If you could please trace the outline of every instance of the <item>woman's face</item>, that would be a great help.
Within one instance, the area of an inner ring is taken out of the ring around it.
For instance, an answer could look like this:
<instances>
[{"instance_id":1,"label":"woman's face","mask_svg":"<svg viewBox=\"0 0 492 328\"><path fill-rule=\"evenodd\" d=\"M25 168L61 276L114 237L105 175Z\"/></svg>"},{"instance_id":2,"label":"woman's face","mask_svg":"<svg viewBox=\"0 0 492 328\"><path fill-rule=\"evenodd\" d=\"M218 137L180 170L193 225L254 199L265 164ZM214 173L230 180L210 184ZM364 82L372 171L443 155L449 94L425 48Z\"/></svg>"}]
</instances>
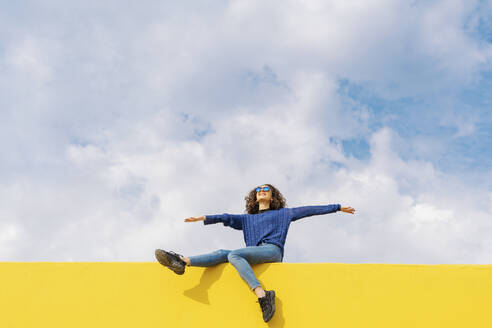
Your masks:
<instances>
[{"instance_id":1,"label":"woman's face","mask_svg":"<svg viewBox=\"0 0 492 328\"><path fill-rule=\"evenodd\" d=\"M260 186L261 190L256 193L256 198L259 203L260 199L262 201L266 201L270 202L272 199L272 192L271 187L270 187L267 185L264 185ZM267 191L263 190L264 186L270 189Z\"/></svg>"}]
</instances>

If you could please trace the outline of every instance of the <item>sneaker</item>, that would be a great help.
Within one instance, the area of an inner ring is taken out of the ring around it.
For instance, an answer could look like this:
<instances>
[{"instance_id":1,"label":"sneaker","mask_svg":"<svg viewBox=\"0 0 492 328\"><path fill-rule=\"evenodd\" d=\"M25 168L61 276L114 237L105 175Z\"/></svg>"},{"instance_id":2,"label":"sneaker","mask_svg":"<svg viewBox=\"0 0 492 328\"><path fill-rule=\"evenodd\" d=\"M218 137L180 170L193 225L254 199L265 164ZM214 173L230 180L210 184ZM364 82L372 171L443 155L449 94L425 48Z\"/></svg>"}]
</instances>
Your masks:
<instances>
[{"instance_id":1,"label":"sneaker","mask_svg":"<svg viewBox=\"0 0 492 328\"><path fill-rule=\"evenodd\" d=\"M187 263L182 260L181 260L180 256L181 255L171 251L169 252L160 249L156 249L155 252L155 256L159 263L167 267L174 272L179 275L181 275L184 273L186 264Z\"/></svg>"},{"instance_id":2,"label":"sneaker","mask_svg":"<svg viewBox=\"0 0 492 328\"><path fill-rule=\"evenodd\" d=\"M261 310L262 310L263 319L266 323L267 322L273 317L275 310L275 293L272 289L271 291L266 291L266 295L262 298L258 298L258 303L260 303Z\"/></svg>"}]
</instances>

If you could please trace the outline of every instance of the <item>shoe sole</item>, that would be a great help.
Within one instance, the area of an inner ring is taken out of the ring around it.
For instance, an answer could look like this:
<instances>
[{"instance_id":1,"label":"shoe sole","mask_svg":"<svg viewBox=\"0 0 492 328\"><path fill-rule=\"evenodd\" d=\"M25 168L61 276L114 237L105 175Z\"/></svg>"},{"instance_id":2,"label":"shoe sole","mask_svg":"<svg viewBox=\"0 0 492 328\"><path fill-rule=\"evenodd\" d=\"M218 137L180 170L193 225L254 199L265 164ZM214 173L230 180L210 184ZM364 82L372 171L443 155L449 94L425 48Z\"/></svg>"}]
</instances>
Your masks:
<instances>
[{"instance_id":1,"label":"shoe sole","mask_svg":"<svg viewBox=\"0 0 492 328\"><path fill-rule=\"evenodd\" d=\"M180 275L184 274L184 270L174 269L171 265L167 255L165 251L158 249L156 249L155 252L155 256L159 263L172 271L177 274Z\"/></svg>"}]
</instances>

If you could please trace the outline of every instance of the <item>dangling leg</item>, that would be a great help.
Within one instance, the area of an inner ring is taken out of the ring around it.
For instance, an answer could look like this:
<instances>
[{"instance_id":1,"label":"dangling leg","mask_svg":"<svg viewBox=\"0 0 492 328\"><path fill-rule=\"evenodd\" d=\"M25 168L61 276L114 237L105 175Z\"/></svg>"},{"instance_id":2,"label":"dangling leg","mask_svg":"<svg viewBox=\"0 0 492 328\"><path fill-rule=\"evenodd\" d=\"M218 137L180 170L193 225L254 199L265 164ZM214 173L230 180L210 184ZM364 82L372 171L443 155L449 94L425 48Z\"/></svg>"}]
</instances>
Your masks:
<instances>
[{"instance_id":1,"label":"dangling leg","mask_svg":"<svg viewBox=\"0 0 492 328\"><path fill-rule=\"evenodd\" d=\"M272 318L275 311L275 292L272 290L266 291L262 288L250 265L269 262L280 262L282 258L281 250L278 246L270 244L265 245L248 247L232 251L228 255L228 260L237 270L240 275L248 284L258 297L264 321L267 322Z\"/></svg>"},{"instance_id":2,"label":"dangling leg","mask_svg":"<svg viewBox=\"0 0 492 328\"><path fill-rule=\"evenodd\" d=\"M280 248L275 245L269 244L265 245L257 246L252 246L231 251L228 255L228 260L236 269L240 275L248 284L252 290L256 293L258 297L263 297L265 293L255 275L250 265L271 262L280 262L282 257Z\"/></svg>"}]
</instances>

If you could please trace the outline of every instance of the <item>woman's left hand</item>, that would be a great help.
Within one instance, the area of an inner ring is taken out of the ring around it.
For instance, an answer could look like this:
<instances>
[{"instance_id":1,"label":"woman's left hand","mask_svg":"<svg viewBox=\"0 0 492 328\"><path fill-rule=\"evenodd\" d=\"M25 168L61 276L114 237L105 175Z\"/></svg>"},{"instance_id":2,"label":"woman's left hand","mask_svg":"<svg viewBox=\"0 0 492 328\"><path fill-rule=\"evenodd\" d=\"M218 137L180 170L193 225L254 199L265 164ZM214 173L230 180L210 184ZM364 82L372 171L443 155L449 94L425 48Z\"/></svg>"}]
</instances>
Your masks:
<instances>
[{"instance_id":1,"label":"woman's left hand","mask_svg":"<svg viewBox=\"0 0 492 328\"><path fill-rule=\"evenodd\" d=\"M355 210L354 208L350 207L341 207L341 209L340 210L347 213L354 214Z\"/></svg>"}]
</instances>

